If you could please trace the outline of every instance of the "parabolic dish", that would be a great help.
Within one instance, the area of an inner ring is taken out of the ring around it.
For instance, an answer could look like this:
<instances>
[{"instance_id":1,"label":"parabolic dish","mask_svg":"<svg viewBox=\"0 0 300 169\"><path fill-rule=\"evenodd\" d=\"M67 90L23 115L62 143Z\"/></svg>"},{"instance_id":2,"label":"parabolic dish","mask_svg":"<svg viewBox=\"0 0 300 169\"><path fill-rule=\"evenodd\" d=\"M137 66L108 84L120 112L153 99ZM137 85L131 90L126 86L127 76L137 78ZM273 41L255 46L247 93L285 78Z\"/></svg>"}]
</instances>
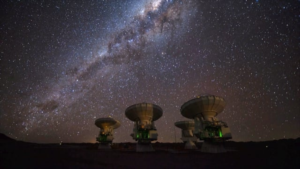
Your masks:
<instances>
[{"instance_id":1,"label":"parabolic dish","mask_svg":"<svg viewBox=\"0 0 300 169\"><path fill-rule=\"evenodd\" d=\"M114 129L118 128L120 126L120 122L119 121L109 117L105 118L100 118L95 121L95 125L100 128L102 129L112 127Z\"/></svg>"},{"instance_id":2,"label":"parabolic dish","mask_svg":"<svg viewBox=\"0 0 300 169\"><path fill-rule=\"evenodd\" d=\"M188 101L181 106L181 113L184 117L192 119L196 117L203 116L216 116L223 111L226 104L223 98L217 96L211 95L208 95L204 96L200 96L194 99Z\"/></svg>"},{"instance_id":3,"label":"parabolic dish","mask_svg":"<svg viewBox=\"0 0 300 169\"><path fill-rule=\"evenodd\" d=\"M125 111L125 113L126 117L132 121L141 121L146 120L155 121L161 117L163 113L163 110L158 106L154 104L148 103L139 103L128 107Z\"/></svg>"},{"instance_id":4,"label":"parabolic dish","mask_svg":"<svg viewBox=\"0 0 300 169\"><path fill-rule=\"evenodd\" d=\"M176 127L180 128L184 130L193 130L195 126L195 125L194 121L178 121L174 123Z\"/></svg>"}]
</instances>

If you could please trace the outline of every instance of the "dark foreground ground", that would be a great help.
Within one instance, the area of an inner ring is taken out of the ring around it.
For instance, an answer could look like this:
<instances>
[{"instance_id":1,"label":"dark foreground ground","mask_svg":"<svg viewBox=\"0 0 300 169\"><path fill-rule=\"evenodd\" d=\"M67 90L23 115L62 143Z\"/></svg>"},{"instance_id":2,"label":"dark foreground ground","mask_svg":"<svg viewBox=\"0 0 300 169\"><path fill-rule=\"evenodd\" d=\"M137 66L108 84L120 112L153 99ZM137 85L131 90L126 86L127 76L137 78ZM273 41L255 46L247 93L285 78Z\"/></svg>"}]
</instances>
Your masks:
<instances>
[{"instance_id":1,"label":"dark foreground ground","mask_svg":"<svg viewBox=\"0 0 300 169\"><path fill-rule=\"evenodd\" d=\"M214 154L202 153L198 151L186 151L182 149L183 144L175 143L154 143L153 146L157 152L145 153L137 153L134 151L135 145L131 143L126 143L114 144L112 151L102 151L97 149L97 144L42 144L26 143L12 140L3 135L0 135L0 169L11 168L83 168L171 168L260 168L300 168L300 139L292 140L281 140L265 142L226 142L226 147L232 151L226 153ZM197 147L201 148L200 142Z\"/></svg>"}]
</instances>

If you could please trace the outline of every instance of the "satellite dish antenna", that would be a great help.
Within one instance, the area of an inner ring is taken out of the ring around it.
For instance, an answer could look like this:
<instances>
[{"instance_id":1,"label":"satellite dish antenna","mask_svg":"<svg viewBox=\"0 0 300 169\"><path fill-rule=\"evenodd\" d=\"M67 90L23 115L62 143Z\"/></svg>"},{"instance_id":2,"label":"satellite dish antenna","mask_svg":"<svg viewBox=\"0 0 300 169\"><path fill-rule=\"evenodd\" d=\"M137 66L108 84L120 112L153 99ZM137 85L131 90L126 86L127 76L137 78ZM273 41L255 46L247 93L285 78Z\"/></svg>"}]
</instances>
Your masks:
<instances>
[{"instance_id":1,"label":"satellite dish antenna","mask_svg":"<svg viewBox=\"0 0 300 169\"><path fill-rule=\"evenodd\" d=\"M197 138L193 133L195 126L195 125L194 121L177 121L179 122L175 122L175 126L182 129L182 136L181 140L185 143L185 149L197 149L195 143L197 140Z\"/></svg>"},{"instance_id":2,"label":"satellite dish antenna","mask_svg":"<svg viewBox=\"0 0 300 169\"><path fill-rule=\"evenodd\" d=\"M100 128L100 131L98 137L95 139L100 143L98 149L110 149L111 147L112 142L114 138L113 135L113 130L121 126L119 121L114 119L110 117L106 117L108 118L99 118L95 121L95 125L99 128Z\"/></svg>"},{"instance_id":3,"label":"satellite dish antenna","mask_svg":"<svg viewBox=\"0 0 300 169\"><path fill-rule=\"evenodd\" d=\"M133 132L131 135L134 140L139 141L137 142L136 151L139 152L149 152L154 151L154 150L151 144L151 141L157 140L158 134L154 124L154 121L158 120L162 115L163 114L163 110L158 106L154 104L148 103L139 103L128 107L125 111L125 114L128 119L134 122L134 127Z\"/></svg>"},{"instance_id":4,"label":"satellite dish antenna","mask_svg":"<svg viewBox=\"0 0 300 169\"><path fill-rule=\"evenodd\" d=\"M216 116L220 114L224 109L226 104L223 98L218 96L210 95L202 95L188 101L181 106L181 114L185 117L190 119L194 119L195 124L195 128L194 133L200 140L204 140L201 150L203 152L215 153L226 152L226 151L222 144L224 141L232 138L230 130L226 123L217 119Z\"/></svg>"}]
</instances>

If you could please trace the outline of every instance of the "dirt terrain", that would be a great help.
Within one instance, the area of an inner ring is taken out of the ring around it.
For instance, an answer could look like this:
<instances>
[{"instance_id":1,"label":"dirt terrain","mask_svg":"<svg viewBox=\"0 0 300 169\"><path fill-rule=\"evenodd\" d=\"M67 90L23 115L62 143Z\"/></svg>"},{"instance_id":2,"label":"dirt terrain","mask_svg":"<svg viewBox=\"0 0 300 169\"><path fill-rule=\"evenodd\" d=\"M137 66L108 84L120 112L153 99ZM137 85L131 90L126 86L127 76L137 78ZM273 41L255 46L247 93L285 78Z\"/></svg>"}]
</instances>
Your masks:
<instances>
[{"instance_id":1,"label":"dirt terrain","mask_svg":"<svg viewBox=\"0 0 300 169\"><path fill-rule=\"evenodd\" d=\"M155 152L147 153L138 153L134 151L135 147L135 143L116 143L112 146L112 150L97 150L97 144L70 144L40 144L20 142L9 138L0 133L0 169L13 168L73 168L141 168L209 168L296 168L300 168L300 139L279 140L264 142L226 142L225 146L230 151L225 153L215 154L203 153L199 151L187 151L183 149L183 143L154 143ZM201 148L201 143L198 143L197 147Z\"/></svg>"}]
</instances>

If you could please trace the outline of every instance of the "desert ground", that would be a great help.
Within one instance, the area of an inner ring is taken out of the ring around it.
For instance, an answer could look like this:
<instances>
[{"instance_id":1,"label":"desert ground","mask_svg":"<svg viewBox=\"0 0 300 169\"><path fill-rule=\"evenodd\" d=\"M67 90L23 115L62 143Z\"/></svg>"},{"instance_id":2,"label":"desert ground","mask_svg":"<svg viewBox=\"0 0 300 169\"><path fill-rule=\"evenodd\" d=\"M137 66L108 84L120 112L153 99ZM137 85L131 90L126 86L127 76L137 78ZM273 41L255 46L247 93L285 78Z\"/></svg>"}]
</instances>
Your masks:
<instances>
[{"instance_id":1,"label":"desert ground","mask_svg":"<svg viewBox=\"0 0 300 169\"><path fill-rule=\"evenodd\" d=\"M237 142L229 141L224 144L229 151L225 153L213 154L200 152L202 143L197 143L199 150L192 150L188 151L183 149L183 143L152 143L156 152L141 153L135 152L135 143L114 143L111 150L97 150L98 144L85 143L79 144L73 143L53 144L44 144L28 143L14 140L0 133L0 169L13 168L65 168L75 169L84 168L164 168L244 168L300 168L300 138L296 139L289 139L260 142Z\"/></svg>"}]
</instances>

